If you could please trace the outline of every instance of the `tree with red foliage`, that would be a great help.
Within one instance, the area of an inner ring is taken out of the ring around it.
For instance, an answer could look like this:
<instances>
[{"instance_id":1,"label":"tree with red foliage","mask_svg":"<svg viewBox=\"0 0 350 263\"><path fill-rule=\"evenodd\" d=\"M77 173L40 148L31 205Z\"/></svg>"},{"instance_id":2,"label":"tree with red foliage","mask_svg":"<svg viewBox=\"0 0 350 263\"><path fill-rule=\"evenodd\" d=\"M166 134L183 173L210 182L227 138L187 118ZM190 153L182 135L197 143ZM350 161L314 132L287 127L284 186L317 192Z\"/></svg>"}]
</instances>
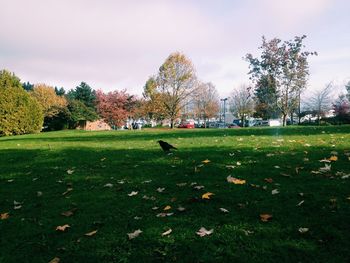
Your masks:
<instances>
[{"instance_id":1,"label":"tree with red foliage","mask_svg":"<svg viewBox=\"0 0 350 263\"><path fill-rule=\"evenodd\" d=\"M134 110L135 100L134 96L127 94L126 90L109 92L106 95L103 91L99 90L96 93L96 105L98 114L109 124L112 126L116 126L120 127L124 125L127 119L132 115Z\"/></svg>"}]
</instances>

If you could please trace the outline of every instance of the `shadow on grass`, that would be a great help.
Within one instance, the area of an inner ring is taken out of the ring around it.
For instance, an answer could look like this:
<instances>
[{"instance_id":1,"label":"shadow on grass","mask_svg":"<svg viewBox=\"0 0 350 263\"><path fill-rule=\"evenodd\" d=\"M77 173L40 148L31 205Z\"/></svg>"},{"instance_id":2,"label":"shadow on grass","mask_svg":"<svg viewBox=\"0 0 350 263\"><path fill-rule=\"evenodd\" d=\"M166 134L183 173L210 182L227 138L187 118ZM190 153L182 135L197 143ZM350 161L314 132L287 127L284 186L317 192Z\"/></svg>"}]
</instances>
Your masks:
<instances>
[{"instance_id":1,"label":"shadow on grass","mask_svg":"<svg viewBox=\"0 0 350 263\"><path fill-rule=\"evenodd\" d=\"M348 181L309 173L324 165L317 162L333 151L332 147L309 147L307 155L311 162L303 162L306 153L301 149L286 152L283 147L278 149L271 147L256 151L243 147L217 147L185 148L169 156L159 150L90 148L85 147L56 150L0 150L1 159L0 182L0 211L11 211L9 220L1 221L1 240L15 240L11 242L1 242L0 254L4 262L47 262L57 255L65 262L136 262L141 259L145 262L181 261L186 262L222 262L234 260L238 262L293 262L297 261L320 262L340 262L349 259L350 209L344 197L350 186ZM216 230L211 237L200 238L194 234L202 226ZM227 184L226 177L231 175L248 181L245 185ZM172 207L173 216L162 218L156 217L167 204ZM134 240L128 241L126 234L141 228L144 234ZM273 213L273 221L266 223L259 222L260 213ZM73 217L65 218L60 213L75 207L79 209ZM72 227L65 233L55 232L55 226L68 224ZM332 167L349 172L342 159ZM96 229L100 231L93 238L87 238L83 234ZM168 238L159 235L170 227L174 231ZM209 201L200 197L206 192L211 192L215 194ZM299 227L308 227L311 231L304 235L297 232ZM13 200L24 204L18 211L13 209ZM92 136L92 141L97 139L108 140L115 136ZM174 136L191 137L192 132L178 132ZM180 205L188 209L182 214L175 209ZM160 135L140 133L145 139ZM195 190L194 185L203 185L205 189ZM219 207L229 209L227 214L220 212ZM281 192L272 196L271 191L277 188ZM272 178L274 183L267 183L264 178ZM139 192L136 196L127 196L133 191ZM301 207L296 206L301 200L306 200ZM204 159L210 159L211 163L203 164ZM136 133L126 138L138 138ZM158 192L156 188L165 188L164 192ZM270 158L265 157L267 153L275 154ZM332 203L329 199L337 199L336 204ZM74 189L64 195L68 188ZM295 167L300 167L300 172L296 172ZM236 166L232 170L226 166Z\"/></svg>"}]
</instances>

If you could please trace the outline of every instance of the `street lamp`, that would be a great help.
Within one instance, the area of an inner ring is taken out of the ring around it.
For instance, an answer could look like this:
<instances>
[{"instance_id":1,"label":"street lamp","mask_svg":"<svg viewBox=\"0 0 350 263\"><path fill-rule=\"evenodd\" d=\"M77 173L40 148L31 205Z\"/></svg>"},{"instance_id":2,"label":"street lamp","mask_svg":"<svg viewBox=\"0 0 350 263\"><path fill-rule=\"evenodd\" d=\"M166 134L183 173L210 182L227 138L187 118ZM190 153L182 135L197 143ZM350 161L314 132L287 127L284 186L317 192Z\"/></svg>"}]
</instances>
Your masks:
<instances>
[{"instance_id":1,"label":"street lamp","mask_svg":"<svg viewBox=\"0 0 350 263\"><path fill-rule=\"evenodd\" d=\"M226 119L225 121L226 106L226 101L229 99L227 97L223 99L220 99L220 101L223 101L223 114L224 126L225 128Z\"/></svg>"}]
</instances>

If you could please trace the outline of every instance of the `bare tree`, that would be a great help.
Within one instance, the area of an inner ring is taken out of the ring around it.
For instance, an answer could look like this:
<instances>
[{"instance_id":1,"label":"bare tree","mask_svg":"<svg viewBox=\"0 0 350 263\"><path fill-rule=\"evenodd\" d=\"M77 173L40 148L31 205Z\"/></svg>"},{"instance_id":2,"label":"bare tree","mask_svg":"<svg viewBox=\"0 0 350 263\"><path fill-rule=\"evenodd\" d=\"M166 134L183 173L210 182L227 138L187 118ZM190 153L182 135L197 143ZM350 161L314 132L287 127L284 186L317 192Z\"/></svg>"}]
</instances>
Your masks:
<instances>
[{"instance_id":1,"label":"bare tree","mask_svg":"<svg viewBox=\"0 0 350 263\"><path fill-rule=\"evenodd\" d=\"M334 87L333 82L329 82L323 89L313 92L312 96L310 97L306 103L307 108L309 108L309 110L315 111L317 115L317 123L320 124L320 119L328 110L332 109L332 92Z\"/></svg>"},{"instance_id":2,"label":"bare tree","mask_svg":"<svg viewBox=\"0 0 350 263\"><path fill-rule=\"evenodd\" d=\"M246 118L250 116L254 111L254 101L252 97L250 92L251 88L244 84L239 87L239 88L235 90L231 93L230 110L233 114L237 116L241 119L242 125L244 128Z\"/></svg>"},{"instance_id":3,"label":"bare tree","mask_svg":"<svg viewBox=\"0 0 350 263\"><path fill-rule=\"evenodd\" d=\"M208 82L210 83L200 83L196 89L193 95L194 112L196 117L199 119L204 119L204 124L206 128L206 123L209 119L214 117L218 115L219 109L219 96L217 91L215 87L212 83Z\"/></svg>"},{"instance_id":4,"label":"bare tree","mask_svg":"<svg viewBox=\"0 0 350 263\"><path fill-rule=\"evenodd\" d=\"M166 117L170 118L171 128L175 127L174 126L174 120L178 117L181 110L186 104L188 98L195 89L196 81L196 77L194 67L192 63L184 54L177 52L170 54L159 70L157 78L157 88L163 96L163 101L166 113Z\"/></svg>"}]
</instances>

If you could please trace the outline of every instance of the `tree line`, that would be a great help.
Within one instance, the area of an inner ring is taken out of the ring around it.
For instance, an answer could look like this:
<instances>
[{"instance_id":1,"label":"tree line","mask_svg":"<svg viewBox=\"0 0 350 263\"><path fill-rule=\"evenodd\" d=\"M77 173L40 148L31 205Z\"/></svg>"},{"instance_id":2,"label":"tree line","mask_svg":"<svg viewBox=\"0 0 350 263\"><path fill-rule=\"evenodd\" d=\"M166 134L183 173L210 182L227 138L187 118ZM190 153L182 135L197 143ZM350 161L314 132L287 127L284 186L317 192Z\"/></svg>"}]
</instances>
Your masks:
<instances>
[{"instance_id":1,"label":"tree line","mask_svg":"<svg viewBox=\"0 0 350 263\"><path fill-rule=\"evenodd\" d=\"M22 83L16 75L6 70L0 71L0 135L12 135L39 132L43 127L48 130L58 130L68 128L76 128L81 122L102 119L113 127L123 126L127 120L143 119L156 121L169 120L170 126L174 127L177 119L195 118L201 120L206 124L209 119L217 117L220 110L220 101L217 89L213 84L200 81L192 61L181 52L174 52L168 56L156 73L148 78L143 88L142 98L128 93L126 90L107 92L92 89L87 83L82 82L74 89L67 92L63 87L52 87L42 83L32 84L28 82ZM230 111L245 123L246 118L253 116L261 119L282 118L284 126L288 118L296 116L300 119L304 112L310 111L317 115L319 121L324 112L332 108L344 120L349 120L349 107L350 81L346 86L348 93L339 97L332 105L330 94L332 83L328 84L324 89L316 93L304 103L308 108L302 112L302 93L306 90L309 73L308 57L317 55L317 52L306 51L303 42L306 36L300 36L288 41L283 41L277 38L270 40L262 37L262 45L258 48L261 56L255 57L251 54L247 54L244 58L249 64L249 70L248 74L251 84L243 84L235 89L230 96Z\"/></svg>"}]
</instances>

